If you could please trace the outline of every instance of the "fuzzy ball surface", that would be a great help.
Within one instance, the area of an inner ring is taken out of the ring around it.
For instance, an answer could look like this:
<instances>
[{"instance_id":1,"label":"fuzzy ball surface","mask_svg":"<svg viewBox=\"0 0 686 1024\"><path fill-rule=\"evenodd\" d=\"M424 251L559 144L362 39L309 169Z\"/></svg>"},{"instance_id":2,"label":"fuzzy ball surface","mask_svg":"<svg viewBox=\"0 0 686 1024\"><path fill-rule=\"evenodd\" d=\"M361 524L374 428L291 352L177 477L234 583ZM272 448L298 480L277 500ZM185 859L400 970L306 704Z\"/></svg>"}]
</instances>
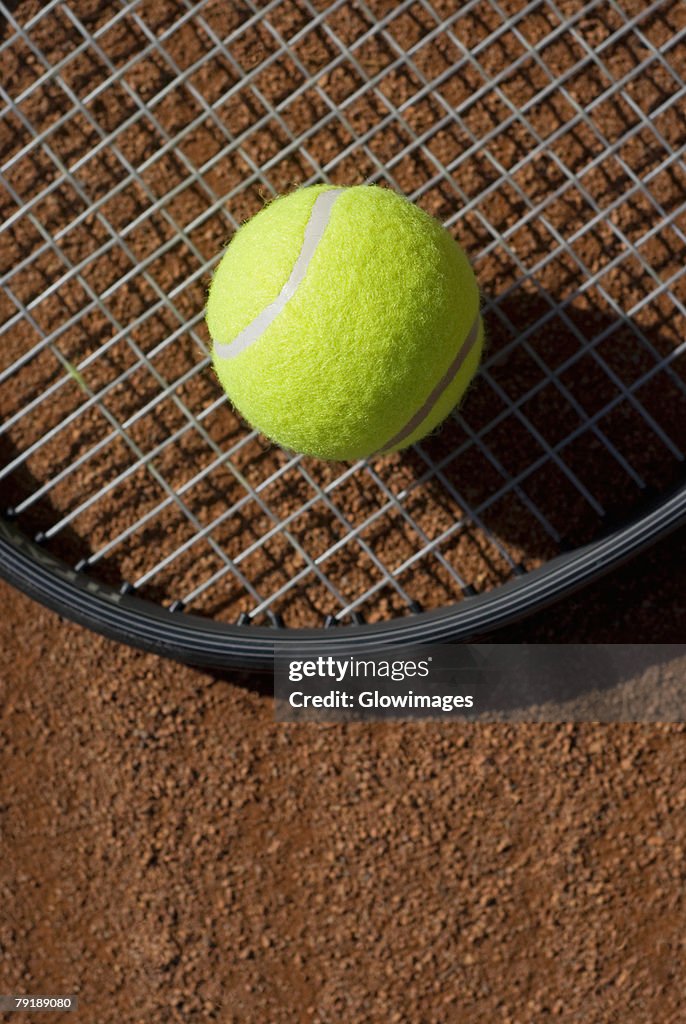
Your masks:
<instances>
[{"instance_id":1,"label":"fuzzy ball surface","mask_svg":"<svg viewBox=\"0 0 686 1024\"><path fill-rule=\"evenodd\" d=\"M391 190L374 186L311 186L271 201L235 234L217 268L208 294L207 323L213 343L213 364L223 388L244 419L282 447L324 459L352 460L407 447L431 432L459 402L478 367L483 341L478 286L466 255L440 223Z\"/></svg>"}]
</instances>

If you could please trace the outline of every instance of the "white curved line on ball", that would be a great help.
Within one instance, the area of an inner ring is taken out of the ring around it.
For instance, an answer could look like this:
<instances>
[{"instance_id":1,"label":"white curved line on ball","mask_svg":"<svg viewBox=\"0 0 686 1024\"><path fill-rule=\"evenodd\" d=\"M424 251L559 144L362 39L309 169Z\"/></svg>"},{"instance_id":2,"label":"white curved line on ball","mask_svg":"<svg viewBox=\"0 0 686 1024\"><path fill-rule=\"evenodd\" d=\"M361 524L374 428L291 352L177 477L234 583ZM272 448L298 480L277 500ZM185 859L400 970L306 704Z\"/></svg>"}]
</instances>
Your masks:
<instances>
[{"instance_id":1,"label":"white curved line on ball","mask_svg":"<svg viewBox=\"0 0 686 1024\"><path fill-rule=\"evenodd\" d=\"M404 441L413 433L432 411L436 404L453 381L477 341L481 324L480 314L477 310L476 317L464 342L446 371L434 387L423 404L413 415L400 431L396 434L381 448L375 454L382 454Z\"/></svg>"},{"instance_id":2,"label":"white curved line on ball","mask_svg":"<svg viewBox=\"0 0 686 1024\"><path fill-rule=\"evenodd\" d=\"M333 205L344 189L331 189L317 195L311 210L304 234L302 246L289 277L277 297L258 314L231 342L223 344L214 343L215 353L221 358L234 358L257 341L280 313L294 294L306 275L311 260L328 224Z\"/></svg>"}]
</instances>

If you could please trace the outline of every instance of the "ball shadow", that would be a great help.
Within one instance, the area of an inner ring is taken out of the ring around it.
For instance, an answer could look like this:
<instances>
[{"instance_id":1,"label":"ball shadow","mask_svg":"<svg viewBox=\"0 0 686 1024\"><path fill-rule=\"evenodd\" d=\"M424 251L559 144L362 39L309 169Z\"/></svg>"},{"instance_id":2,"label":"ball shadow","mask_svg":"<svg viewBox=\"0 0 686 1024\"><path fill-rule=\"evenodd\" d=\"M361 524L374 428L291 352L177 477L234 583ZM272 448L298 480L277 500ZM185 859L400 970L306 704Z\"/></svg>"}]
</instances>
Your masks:
<instances>
[{"instance_id":1,"label":"ball shadow","mask_svg":"<svg viewBox=\"0 0 686 1024\"><path fill-rule=\"evenodd\" d=\"M461 524L445 549L449 557L460 552L459 538L471 537L480 548L489 587L510 578L514 564L528 570L565 551L588 542L637 515L642 507L683 480L686 445L686 358L665 362L678 343L666 317L648 330L622 317L603 313L581 300L559 305L549 293L520 290L506 298L486 301L487 346L482 368L462 404L436 433L397 459L412 476L411 488L421 495L425 506Z\"/></svg>"}]
</instances>

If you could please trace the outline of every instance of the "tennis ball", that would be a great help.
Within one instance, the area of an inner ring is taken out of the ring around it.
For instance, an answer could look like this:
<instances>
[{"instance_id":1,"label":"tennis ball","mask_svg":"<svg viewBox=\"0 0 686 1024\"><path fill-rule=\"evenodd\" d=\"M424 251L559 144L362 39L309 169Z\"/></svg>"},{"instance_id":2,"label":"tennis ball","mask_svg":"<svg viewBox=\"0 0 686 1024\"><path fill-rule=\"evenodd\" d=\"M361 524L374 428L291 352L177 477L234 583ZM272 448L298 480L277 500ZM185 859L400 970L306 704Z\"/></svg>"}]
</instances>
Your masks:
<instances>
[{"instance_id":1,"label":"tennis ball","mask_svg":"<svg viewBox=\"0 0 686 1024\"><path fill-rule=\"evenodd\" d=\"M284 448L325 459L352 460L407 447L434 429L462 397L478 366L483 340L477 283L464 252L437 221L392 191L374 185L341 188L323 185L303 188L271 202L236 233L219 264L210 287L207 316L216 373L230 399L249 423Z\"/></svg>"}]
</instances>

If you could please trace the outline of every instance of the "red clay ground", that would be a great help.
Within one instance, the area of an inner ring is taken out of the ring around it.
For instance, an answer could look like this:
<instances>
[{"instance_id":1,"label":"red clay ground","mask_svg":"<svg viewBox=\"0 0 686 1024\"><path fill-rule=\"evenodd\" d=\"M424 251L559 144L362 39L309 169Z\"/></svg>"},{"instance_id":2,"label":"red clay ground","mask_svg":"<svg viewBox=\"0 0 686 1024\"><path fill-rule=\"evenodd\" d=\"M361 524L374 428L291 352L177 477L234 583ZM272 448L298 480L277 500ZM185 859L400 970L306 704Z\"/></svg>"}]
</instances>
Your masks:
<instances>
[{"instance_id":1,"label":"red clay ground","mask_svg":"<svg viewBox=\"0 0 686 1024\"><path fill-rule=\"evenodd\" d=\"M94 637L2 586L0 592L1 763L3 856L0 865L0 991L79 992L79 1015L34 1019L98 1022L286 1022L526 1024L549 1020L578 1024L675 1024L684 1020L686 762L683 725L448 726L425 724L287 727L273 724L271 700L246 678L219 679ZM683 641L686 537L683 531L577 600L509 632L508 639Z\"/></svg>"}]
</instances>

